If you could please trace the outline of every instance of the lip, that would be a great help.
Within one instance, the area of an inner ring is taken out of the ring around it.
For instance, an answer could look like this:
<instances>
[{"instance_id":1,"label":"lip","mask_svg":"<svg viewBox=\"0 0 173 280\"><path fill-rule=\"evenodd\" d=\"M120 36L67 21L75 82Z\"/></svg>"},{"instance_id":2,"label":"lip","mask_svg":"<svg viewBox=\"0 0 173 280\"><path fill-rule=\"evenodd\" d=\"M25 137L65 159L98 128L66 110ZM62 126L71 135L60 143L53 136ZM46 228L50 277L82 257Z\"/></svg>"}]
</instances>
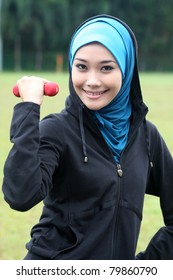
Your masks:
<instances>
[{"instance_id":1,"label":"lip","mask_svg":"<svg viewBox=\"0 0 173 280\"><path fill-rule=\"evenodd\" d=\"M92 91L84 90L84 91L88 98L93 99L97 99L101 97L107 90L99 91Z\"/></svg>"}]
</instances>

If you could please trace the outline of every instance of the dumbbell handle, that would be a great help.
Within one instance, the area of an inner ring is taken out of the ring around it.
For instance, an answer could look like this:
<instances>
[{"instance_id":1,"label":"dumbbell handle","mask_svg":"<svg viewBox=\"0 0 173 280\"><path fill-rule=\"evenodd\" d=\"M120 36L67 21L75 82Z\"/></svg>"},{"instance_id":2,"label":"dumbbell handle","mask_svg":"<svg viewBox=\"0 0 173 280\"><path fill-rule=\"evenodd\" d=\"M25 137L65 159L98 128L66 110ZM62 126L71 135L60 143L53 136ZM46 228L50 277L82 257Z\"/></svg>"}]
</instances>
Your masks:
<instances>
[{"instance_id":1,"label":"dumbbell handle","mask_svg":"<svg viewBox=\"0 0 173 280\"><path fill-rule=\"evenodd\" d=\"M48 82L44 84L44 95L49 96L55 96L59 91L59 87L56 83L52 82ZM13 93L16 97L20 97L20 94L17 83L13 88Z\"/></svg>"}]
</instances>

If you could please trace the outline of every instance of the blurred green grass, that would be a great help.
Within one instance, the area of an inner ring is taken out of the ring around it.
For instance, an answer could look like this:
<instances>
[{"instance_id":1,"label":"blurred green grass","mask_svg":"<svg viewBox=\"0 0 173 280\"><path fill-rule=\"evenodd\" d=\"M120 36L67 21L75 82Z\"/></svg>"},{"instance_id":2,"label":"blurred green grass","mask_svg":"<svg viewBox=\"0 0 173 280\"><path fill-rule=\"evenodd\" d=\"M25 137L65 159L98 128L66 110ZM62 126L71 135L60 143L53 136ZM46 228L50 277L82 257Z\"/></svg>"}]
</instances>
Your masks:
<instances>
[{"instance_id":1,"label":"blurred green grass","mask_svg":"<svg viewBox=\"0 0 173 280\"><path fill-rule=\"evenodd\" d=\"M21 101L12 95L12 87L21 76L28 75L37 75L59 83L60 88L60 92L57 96L52 98L46 97L41 109L41 118L50 113L59 112L64 106L65 99L68 94L68 75L65 73L27 73L2 72L0 75L0 156L0 184L2 185L4 163L11 146L9 139L9 132L11 119L14 105ZM149 113L147 118L153 122L158 128L171 151L173 154L173 126L171 121L173 120L172 114L173 104L173 82L172 73L140 73L144 101L149 106ZM0 260L13 260L22 259L26 253L25 246L30 237L30 229L38 220L40 216L42 206L42 202L29 211L23 213L12 210L4 200L2 192L0 192L0 223L1 227L0 232ZM144 249L153 235L163 224L161 213L159 206L159 201L157 198L146 196L144 207L143 220L138 245L137 252Z\"/></svg>"}]
</instances>

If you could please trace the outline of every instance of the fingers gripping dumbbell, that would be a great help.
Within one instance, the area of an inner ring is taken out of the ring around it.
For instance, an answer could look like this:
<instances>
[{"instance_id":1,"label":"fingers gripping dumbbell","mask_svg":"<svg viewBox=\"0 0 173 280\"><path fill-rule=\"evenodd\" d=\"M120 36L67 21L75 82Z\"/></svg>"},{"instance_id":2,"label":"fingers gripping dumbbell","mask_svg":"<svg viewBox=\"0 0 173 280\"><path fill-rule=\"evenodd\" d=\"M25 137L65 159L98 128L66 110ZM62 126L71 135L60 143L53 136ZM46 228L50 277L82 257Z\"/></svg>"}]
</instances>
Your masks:
<instances>
[{"instance_id":1,"label":"fingers gripping dumbbell","mask_svg":"<svg viewBox=\"0 0 173 280\"><path fill-rule=\"evenodd\" d=\"M59 91L59 87L56 83L52 82L48 82L44 84L44 95L49 96L56 96L54 95L58 94ZM13 87L13 93L16 97L20 97L20 94L17 84Z\"/></svg>"}]
</instances>

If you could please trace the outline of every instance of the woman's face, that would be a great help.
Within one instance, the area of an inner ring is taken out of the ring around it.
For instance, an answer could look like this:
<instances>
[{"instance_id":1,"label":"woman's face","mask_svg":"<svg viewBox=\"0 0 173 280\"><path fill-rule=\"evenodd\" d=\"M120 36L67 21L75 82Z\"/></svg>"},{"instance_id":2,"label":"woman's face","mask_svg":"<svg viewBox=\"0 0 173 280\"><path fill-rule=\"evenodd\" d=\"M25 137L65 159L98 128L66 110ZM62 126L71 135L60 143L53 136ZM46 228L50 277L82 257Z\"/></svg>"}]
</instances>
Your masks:
<instances>
[{"instance_id":1,"label":"woman's face","mask_svg":"<svg viewBox=\"0 0 173 280\"><path fill-rule=\"evenodd\" d=\"M73 63L72 68L72 81L76 92L79 97L86 106L88 108L91 110L98 110L104 107L110 103L117 95L121 87L122 83L122 74L118 65L115 59L111 53L102 45L98 43L93 43L84 46L79 49L76 53Z\"/></svg>"}]
</instances>

